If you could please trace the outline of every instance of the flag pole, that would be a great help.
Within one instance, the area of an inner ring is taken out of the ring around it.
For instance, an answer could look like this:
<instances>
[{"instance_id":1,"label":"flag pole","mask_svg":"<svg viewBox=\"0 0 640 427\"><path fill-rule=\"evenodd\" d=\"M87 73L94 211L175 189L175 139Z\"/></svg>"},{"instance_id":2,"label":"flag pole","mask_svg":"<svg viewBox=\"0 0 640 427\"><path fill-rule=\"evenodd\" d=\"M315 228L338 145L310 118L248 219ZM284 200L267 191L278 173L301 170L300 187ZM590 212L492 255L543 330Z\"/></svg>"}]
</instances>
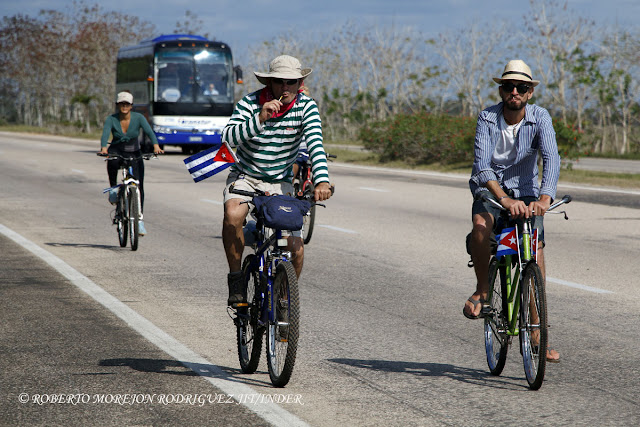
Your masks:
<instances>
[{"instance_id":1,"label":"flag pole","mask_svg":"<svg viewBox=\"0 0 640 427\"><path fill-rule=\"evenodd\" d=\"M223 143L231 154L235 163L238 163L238 160L235 153L230 146L227 141L223 141Z\"/></svg>"}]
</instances>

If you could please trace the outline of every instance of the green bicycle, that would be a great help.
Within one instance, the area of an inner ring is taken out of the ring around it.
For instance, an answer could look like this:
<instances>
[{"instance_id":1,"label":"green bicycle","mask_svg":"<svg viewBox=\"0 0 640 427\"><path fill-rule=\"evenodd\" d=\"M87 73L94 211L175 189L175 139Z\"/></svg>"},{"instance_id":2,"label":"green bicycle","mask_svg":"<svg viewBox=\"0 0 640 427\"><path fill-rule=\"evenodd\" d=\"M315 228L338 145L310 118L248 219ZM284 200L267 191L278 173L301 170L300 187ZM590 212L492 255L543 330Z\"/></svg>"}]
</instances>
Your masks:
<instances>
[{"instance_id":1,"label":"green bicycle","mask_svg":"<svg viewBox=\"0 0 640 427\"><path fill-rule=\"evenodd\" d=\"M537 236L532 227L532 218L521 220L521 227L517 226L517 222L509 218L507 210L489 196L484 199L499 207L504 212L496 222L497 236L509 237L515 246L515 253L499 256L500 244L497 254L492 257L489 267L489 292L487 301L483 307L485 346L488 365L491 373L496 376L501 374L505 364L509 345L514 336L519 336L520 346L526 378L530 388L536 390L541 387L545 374L548 337L547 309L544 277L536 261L535 252L537 244ZM563 199L551 205L547 213L563 204L571 202L571 196L565 195ZM569 219L564 211L550 213L564 213L565 219ZM517 238L519 228L521 232L521 239Z\"/></svg>"}]
</instances>

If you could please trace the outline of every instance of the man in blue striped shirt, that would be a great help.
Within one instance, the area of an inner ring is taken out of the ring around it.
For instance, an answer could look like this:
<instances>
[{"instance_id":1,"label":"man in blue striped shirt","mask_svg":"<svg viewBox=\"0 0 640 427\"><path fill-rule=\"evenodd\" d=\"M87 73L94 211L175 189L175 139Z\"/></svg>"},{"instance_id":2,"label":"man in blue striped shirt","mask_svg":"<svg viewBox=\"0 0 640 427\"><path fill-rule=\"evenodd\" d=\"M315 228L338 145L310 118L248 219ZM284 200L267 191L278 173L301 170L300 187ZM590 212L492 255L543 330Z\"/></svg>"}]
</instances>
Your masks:
<instances>
[{"instance_id":1,"label":"man in blue striped shirt","mask_svg":"<svg viewBox=\"0 0 640 427\"><path fill-rule=\"evenodd\" d=\"M471 319L480 318L483 304L487 298L488 288L488 268L490 257L490 238L499 210L479 197L482 193L488 193L516 218L529 217L534 214L534 227L538 229L538 262L544 277L544 250L543 217L555 196L560 168L560 160L552 120L547 110L534 104L528 105L538 81L533 79L529 66L523 60L513 60L508 62L501 77L492 79L500 85L499 92L502 102L486 109L478 115L475 142L475 157L469 185L474 197L472 212L471 254L477 279L477 290L465 303L462 314ZM546 357L550 361L559 361L559 354L554 350L549 350ZM541 182L539 186L538 153L542 156L543 168Z\"/></svg>"},{"instance_id":2,"label":"man in blue striped shirt","mask_svg":"<svg viewBox=\"0 0 640 427\"><path fill-rule=\"evenodd\" d=\"M316 201L328 200L332 194L323 142L321 121L316 102L303 93L303 81L313 71L309 68L302 68L298 59L282 54L271 61L268 72L255 72L256 77L265 87L242 98L237 104L231 117L222 134L223 139L236 148L237 162L232 166L224 193L223 242L230 270L228 277L229 294L228 305L233 306L246 300L246 293L241 272L241 259L244 247L243 223L248 212L247 204L242 204L248 197L228 192L230 185L245 191L263 190L273 194L293 194L292 171L302 141L306 141L312 165ZM304 249L300 231L289 236L289 249L292 254L292 263L298 276L302 271Z\"/></svg>"}]
</instances>

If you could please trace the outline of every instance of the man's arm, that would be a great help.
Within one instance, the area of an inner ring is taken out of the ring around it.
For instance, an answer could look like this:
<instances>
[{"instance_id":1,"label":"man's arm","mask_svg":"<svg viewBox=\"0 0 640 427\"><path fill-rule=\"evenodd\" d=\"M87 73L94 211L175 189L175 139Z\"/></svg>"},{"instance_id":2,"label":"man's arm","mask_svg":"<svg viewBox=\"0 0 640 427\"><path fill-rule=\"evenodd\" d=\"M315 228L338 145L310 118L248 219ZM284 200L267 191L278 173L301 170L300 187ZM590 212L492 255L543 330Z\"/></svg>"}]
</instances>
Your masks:
<instances>
[{"instance_id":1,"label":"man's arm","mask_svg":"<svg viewBox=\"0 0 640 427\"><path fill-rule=\"evenodd\" d=\"M237 103L232 115L229 120L222 133L222 140L227 142L233 147L238 147L252 138L260 134L264 129L259 117L261 110L255 111L254 101L249 94Z\"/></svg>"},{"instance_id":2,"label":"man's arm","mask_svg":"<svg viewBox=\"0 0 640 427\"><path fill-rule=\"evenodd\" d=\"M551 118L548 112L545 109L539 122L539 128L538 132L540 140L540 151L543 162L543 166L540 195L542 200L542 195L548 195L551 201L555 198L560 171L560 158L557 145L556 137Z\"/></svg>"},{"instance_id":3,"label":"man's arm","mask_svg":"<svg viewBox=\"0 0 640 427\"><path fill-rule=\"evenodd\" d=\"M491 161L495 145L492 143L490 133L490 123L483 116L484 112L479 115L476 128L474 148L474 159L472 180L474 180L479 186L488 188L489 181L497 181L497 176L491 165Z\"/></svg>"}]
</instances>

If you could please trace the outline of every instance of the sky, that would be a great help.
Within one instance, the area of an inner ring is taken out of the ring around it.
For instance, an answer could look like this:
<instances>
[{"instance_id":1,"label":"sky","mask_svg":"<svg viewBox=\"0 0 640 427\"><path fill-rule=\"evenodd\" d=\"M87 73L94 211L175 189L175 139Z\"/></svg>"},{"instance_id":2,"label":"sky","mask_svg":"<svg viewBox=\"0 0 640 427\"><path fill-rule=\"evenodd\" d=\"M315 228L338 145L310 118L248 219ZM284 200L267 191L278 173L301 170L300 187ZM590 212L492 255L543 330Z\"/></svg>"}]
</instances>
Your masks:
<instances>
[{"instance_id":1,"label":"sky","mask_svg":"<svg viewBox=\"0 0 640 427\"><path fill-rule=\"evenodd\" d=\"M204 21L203 30L217 40L224 41L237 53L284 34L310 32L321 37L349 22L366 25L403 28L408 27L429 37L477 22L488 23L498 20L512 19L520 25L522 17L530 10L528 0L318 0L314 1L234 0L140 0L126 1L84 0L87 5L99 4L104 11L113 11L132 14L155 25L158 33L172 33L178 21L183 21L187 9L196 14ZM597 24L632 29L640 28L640 0L568 0L568 7L579 16L594 20ZM20 13L35 17L41 9L68 10L71 0L0 0L0 11L3 16L12 16ZM555 0L562 3L566 0Z\"/></svg>"}]
</instances>

